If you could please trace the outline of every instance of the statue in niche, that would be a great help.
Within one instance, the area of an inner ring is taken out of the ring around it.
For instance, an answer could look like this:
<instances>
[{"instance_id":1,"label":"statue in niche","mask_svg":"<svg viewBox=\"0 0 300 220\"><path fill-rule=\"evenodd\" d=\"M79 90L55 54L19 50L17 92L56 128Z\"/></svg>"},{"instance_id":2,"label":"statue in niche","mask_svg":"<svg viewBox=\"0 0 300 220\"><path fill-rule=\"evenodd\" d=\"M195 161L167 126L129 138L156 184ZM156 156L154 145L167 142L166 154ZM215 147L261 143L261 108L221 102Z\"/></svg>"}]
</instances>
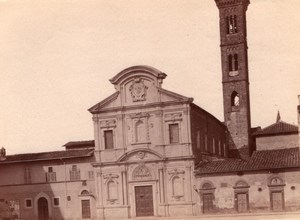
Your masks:
<instances>
[{"instance_id":1,"label":"statue in niche","mask_svg":"<svg viewBox=\"0 0 300 220\"><path fill-rule=\"evenodd\" d=\"M129 89L130 90L133 102L144 101L146 100L146 94L148 87L144 85L144 81L140 78L134 78L134 79Z\"/></svg>"}]
</instances>

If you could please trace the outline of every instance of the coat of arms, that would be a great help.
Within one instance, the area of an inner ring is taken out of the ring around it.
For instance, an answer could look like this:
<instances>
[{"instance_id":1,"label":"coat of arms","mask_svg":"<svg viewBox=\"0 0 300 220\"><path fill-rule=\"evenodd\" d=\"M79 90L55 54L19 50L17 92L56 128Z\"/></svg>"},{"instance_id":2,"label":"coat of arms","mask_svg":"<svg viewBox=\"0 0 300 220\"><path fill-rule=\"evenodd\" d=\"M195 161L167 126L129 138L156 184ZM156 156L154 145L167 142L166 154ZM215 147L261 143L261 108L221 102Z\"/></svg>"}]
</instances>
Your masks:
<instances>
[{"instance_id":1,"label":"coat of arms","mask_svg":"<svg viewBox=\"0 0 300 220\"><path fill-rule=\"evenodd\" d=\"M145 86L143 80L139 78L135 78L132 83L129 89L130 90L133 101L133 102L144 101L146 100L146 92L148 88L149 87Z\"/></svg>"}]
</instances>

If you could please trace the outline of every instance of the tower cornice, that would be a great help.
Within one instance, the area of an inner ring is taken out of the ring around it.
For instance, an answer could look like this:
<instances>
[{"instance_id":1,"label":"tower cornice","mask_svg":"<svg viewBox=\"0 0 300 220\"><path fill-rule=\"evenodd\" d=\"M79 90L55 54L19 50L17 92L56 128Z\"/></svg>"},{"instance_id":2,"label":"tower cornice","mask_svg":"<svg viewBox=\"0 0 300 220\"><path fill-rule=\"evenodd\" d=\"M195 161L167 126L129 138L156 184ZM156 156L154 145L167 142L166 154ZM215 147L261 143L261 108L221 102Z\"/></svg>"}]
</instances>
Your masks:
<instances>
[{"instance_id":1,"label":"tower cornice","mask_svg":"<svg viewBox=\"0 0 300 220\"><path fill-rule=\"evenodd\" d=\"M246 8L250 3L250 1L248 0L215 0L216 4L219 9L225 7L239 5L244 5Z\"/></svg>"}]
</instances>

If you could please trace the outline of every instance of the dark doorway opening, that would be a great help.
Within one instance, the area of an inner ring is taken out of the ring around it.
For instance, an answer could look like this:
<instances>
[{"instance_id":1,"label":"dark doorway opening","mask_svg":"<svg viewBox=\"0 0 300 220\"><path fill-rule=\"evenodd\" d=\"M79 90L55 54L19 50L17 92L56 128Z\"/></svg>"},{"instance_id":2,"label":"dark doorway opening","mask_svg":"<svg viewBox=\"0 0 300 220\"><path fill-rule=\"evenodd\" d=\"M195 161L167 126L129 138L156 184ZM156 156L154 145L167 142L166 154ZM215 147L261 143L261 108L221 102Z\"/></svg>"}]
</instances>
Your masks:
<instances>
[{"instance_id":1,"label":"dark doorway opening","mask_svg":"<svg viewBox=\"0 0 300 220\"><path fill-rule=\"evenodd\" d=\"M46 198L42 197L38 199L38 220L49 220L49 215L48 202Z\"/></svg>"}]
</instances>

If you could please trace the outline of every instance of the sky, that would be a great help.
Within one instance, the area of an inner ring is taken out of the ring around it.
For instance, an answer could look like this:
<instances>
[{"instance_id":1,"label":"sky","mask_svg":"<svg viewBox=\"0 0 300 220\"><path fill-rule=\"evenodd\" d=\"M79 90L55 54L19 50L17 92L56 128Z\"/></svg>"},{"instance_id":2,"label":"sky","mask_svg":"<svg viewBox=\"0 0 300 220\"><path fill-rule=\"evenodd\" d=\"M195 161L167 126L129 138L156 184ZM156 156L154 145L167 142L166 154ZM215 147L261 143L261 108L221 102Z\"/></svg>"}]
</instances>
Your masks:
<instances>
[{"instance_id":1,"label":"sky","mask_svg":"<svg viewBox=\"0 0 300 220\"><path fill-rule=\"evenodd\" d=\"M195 103L223 121L223 111L218 10L213 0L94 0L0 0L0 95L1 99L0 118L0 145L6 148L7 154L12 154L58 150L63 150L63 145L70 141L93 140L92 115L86 110L116 91L108 80L124 69L134 65L148 65L156 68L168 75L163 84L163 88L193 98ZM277 111L281 112L281 120L297 125L297 108L300 91L300 76L299 72L300 56L300 0L252 0L247 12L248 46L252 128L258 126L265 127L275 122Z\"/></svg>"}]
</instances>

